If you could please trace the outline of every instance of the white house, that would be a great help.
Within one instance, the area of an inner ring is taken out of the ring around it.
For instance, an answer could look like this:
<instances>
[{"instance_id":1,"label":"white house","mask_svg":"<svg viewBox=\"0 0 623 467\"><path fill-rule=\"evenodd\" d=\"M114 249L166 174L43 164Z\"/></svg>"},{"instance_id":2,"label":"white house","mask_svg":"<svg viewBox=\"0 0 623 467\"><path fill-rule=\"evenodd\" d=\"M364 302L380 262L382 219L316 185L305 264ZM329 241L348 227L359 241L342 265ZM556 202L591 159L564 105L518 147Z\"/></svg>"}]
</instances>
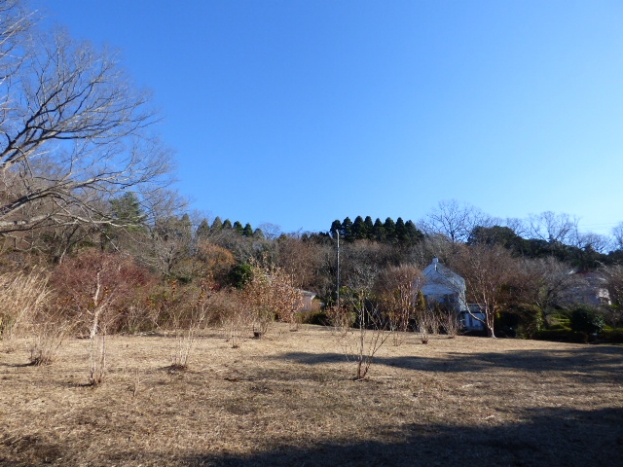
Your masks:
<instances>
[{"instance_id":1,"label":"white house","mask_svg":"<svg viewBox=\"0 0 623 467\"><path fill-rule=\"evenodd\" d=\"M444 265L439 262L438 258L434 258L431 264L422 271L426 281L421 290L429 306L440 305L447 309L455 312L463 328L470 331L479 331L484 330L484 324L473 317L475 316L484 320L485 316L480 310L479 305L468 304L466 300L466 291L465 280L459 275Z\"/></svg>"}]
</instances>

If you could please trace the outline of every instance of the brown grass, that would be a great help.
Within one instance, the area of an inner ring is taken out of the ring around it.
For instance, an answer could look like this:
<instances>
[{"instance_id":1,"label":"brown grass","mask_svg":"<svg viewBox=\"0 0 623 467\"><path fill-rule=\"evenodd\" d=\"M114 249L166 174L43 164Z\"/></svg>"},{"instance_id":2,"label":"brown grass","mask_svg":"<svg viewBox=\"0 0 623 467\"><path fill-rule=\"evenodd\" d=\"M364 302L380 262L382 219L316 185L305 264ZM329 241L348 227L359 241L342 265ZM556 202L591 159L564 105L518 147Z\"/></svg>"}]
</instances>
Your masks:
<instances>
[{"instance_id":1,"label":"brown grass","mask_svg":"<svg viewBox=\"0 0 623 467\"><path fill-rule=\"evenodd\" d=\"M101 386L89 386L88 340L68 341L51 366L30 367L26 340L12 354L0 353L0 465L10 467L44 465L63 466L325 466L497 465L504 466L581 466L616 465L623 453L623 347L574 345L533 341L431 336L428 346L420 344L417 334L408 334L402 346L382 346L365 382L354 381L356 363L347 361L340 349L349 347L340 340L356 338L351 334L343 338L322 328L307 326L292 334L285 323L275 327L263 340L244 339L236 349L216 332L199 334L186 371L171 371L171 355L178 346L174 336L108 337L108 377Z\"/></svg>"}]
</instances>

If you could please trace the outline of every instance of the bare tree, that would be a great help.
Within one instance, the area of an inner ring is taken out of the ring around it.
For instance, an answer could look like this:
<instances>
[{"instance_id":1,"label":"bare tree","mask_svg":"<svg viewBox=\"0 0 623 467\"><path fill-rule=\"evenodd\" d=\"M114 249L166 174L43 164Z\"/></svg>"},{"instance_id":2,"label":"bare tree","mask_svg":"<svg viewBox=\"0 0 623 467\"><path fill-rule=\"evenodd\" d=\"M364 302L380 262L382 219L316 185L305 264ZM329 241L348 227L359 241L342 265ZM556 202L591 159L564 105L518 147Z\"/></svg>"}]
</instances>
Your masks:
<instances>
[{"instance_id":1,"label":"bare tree","mask_svg":"<svg viewBox=\"0 0 623 467\"><path fill-rule=\"evenodd\" d=\"M613 250L614 249L623 250L623 222L621 222L612 229L612 234L614 238Z\"/></svg>"},{"instance_id":2,"label":"bare tree","mask_svg":"<svg viewBox=\"0 0 623 467\"><path fill-rule=\"evenodd\" d=\"M390 329L393 333L393 340L395 345L399 345L404 334L408 330L410 319L414 316L417 294L424 281L424 277L419 269L412 265L402 265L395 267L390 267L382 272L375 286L377 293L377 297L381 300Z\"/></svg>"},{"instance_id":3,"label":"bare tree","mask_svg":"<svg viewBox=\"0 0 623 467\"><path fill-rule=\"evenodd\" d=\"M463 253L456 265L460 271L465 280L468 297L480 306L484 319L469 309L467 310L474 319L484 324L489 337L495 337L494 324L496 314L499 310L501 299L500 294L502 287L510 281L513 269L513 259L508 251L501 247L478 244L464 248Z\"/></svg>"},{"instance_id":4,"label":"bare tree","mask_svg":"<svg viewBox=\"0 0 623 467\"><path fill-rule=\"evenodd\" d=\"M493 224L492 218L477 208L468 204L459 202L455 199L440 201L437 206L427 215L427 219L421 222L422 227L427 234L442 234L447 236L453 243L466 241L473 229L478 226L488 227Z\"/></svg>"},{"instance_id":5,"label":"bare tree","mask_svg":"<svg viewBox=\"0 0 623 467\"><path fill-rule=\"evenodd\" d=\"M542 239L551 243L566 243L572 234L577 231L578 219L564 213L558 214L549 211L536 215L530 215L528 220L529 226L529 231L531 235L538 239Z\"/></svg>"},{"instance_id":6,"label":"bare tree","mask_svg":"<svg viewBox=\"0 0 623 467\"><path fill-rule=\"evenodd\" d=\"M154 114L148 109L149 95L135 90L119 66L115 56L106 50L97 50L87 43L76 43L63 31L50 36L34 29L21 14L16 13L21 6L19 1L4 0L0 5L5 14L0 21L0 66L3 72L0 100L0 126L3 136L0 140L0 231L6 233L51 225L116 223L110 214L108 201L118 193L136 185L166 183L161 177L168 169L169 153L158 140L147 133L146 129L154 120Z\"/></svg>"}]
</instances>

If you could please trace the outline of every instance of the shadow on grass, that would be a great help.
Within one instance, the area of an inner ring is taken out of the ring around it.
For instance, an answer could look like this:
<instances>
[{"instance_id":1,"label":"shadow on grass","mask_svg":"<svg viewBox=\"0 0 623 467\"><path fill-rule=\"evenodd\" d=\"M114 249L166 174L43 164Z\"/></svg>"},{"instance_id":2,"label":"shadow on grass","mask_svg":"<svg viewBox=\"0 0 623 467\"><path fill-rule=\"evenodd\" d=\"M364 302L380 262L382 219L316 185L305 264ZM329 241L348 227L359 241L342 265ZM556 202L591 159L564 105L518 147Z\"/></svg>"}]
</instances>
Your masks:
<instances>
[{"instance_id":1,"label":"shadow on grass","mask_svg":"<svg viewBox=\"0 0 623 467\"><path fill-rule=\"evenodd\" d=\"M336 466L350 467L455 466L517 466L548 467L552 466L583 467L615 466L620 464L623 453L623 408L606 408L594 411L586 411L571 409L532 409L525 411L516 423L498 424L493 416L484 418L478 426L462 426L438 424L413 424L401 426L380 426L370 440L343 439L322 441L298 437L296 433L276 439L270 439L258 433L255 452L244 455L211 452L210 446L206 446L204 451L191 455L160 454L147 450L128 451L104 450L89 458L89 462L85 464L81 455L65 443L60 435L27 435L20 438L0 434L0 465L10 467L41 465L67 466L76 465L132 465L206 467L241 467L246 466L269 467L290 466L307 467Z\"/></svg>"},{"instance_id":2,"label":"shadow on grass","mask_svg":"<svg viewBox=\"0 0 623 467\"><path fill-rule=\"evenodd\" d=\"M461 353L447 353L447 358L439 358L416 356L387 357L375 356L373 363L406 369L435 372L475 372L495 368L507 368L532 372L555 371L574 371L592 375L607 373L609 377L623 379L623 373L619 371L623 364L623 348L617 347L589 347L580 349L558 350L530 350L499 352L489 352L465 354ZM319 353L291 352L282 355L270 358L290 360L301 364L318 365L345 361L347 355L336 353Z\"/></svg>"},{"instance_id":3,"label":"shadow on grass","mask_svg":"<svg viewBox=\"0 0 623 467\"><path fill-rule=\"evenodd\" d=\"M334 441L316 442L305 440L292 444L281 445L277 443L248 456L204 454L184 459L181 465L222 467L263 466L353 466L442 466L455 465L520 466L608 466L619 465L623 451L623 409L613 408L596 411L564 410L534 410L526 413L522 422L499 426L484 420L482 426L408 425L399 429L395 427L379 427L378 440L362 441Z\"/></svg>"}]
</instances>

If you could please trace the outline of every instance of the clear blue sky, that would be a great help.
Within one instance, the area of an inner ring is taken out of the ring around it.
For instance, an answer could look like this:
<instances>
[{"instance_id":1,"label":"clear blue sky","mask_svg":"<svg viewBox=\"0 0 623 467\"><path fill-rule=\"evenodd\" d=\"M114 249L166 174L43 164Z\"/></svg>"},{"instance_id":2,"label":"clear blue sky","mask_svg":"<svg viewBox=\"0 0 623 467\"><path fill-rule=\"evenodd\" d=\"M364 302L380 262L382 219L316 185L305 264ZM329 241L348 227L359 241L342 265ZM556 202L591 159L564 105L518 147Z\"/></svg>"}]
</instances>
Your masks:
<instances>
[{"instance_id":1,"label":"clear blue sky","mask_svg":"<svg viewBox=\"0 0 623 467\"><path fill-rule=\"evenodd\" d=\"M192 199L192 208L255 226L270 221L287 232L328 230L333 220L356 215L419 220L441 200L453 198L473 204L493 216L521 218L548 210L580 216L582 230L604 233L623 219L623 3L619 1L446 1L182 0L32 0L47 20L67 27L73 36L120 49L124 65L139 85L151 89L164 118L159 130L165 142L176 151L180 192Z\"/></svg>"}]
</instances>

